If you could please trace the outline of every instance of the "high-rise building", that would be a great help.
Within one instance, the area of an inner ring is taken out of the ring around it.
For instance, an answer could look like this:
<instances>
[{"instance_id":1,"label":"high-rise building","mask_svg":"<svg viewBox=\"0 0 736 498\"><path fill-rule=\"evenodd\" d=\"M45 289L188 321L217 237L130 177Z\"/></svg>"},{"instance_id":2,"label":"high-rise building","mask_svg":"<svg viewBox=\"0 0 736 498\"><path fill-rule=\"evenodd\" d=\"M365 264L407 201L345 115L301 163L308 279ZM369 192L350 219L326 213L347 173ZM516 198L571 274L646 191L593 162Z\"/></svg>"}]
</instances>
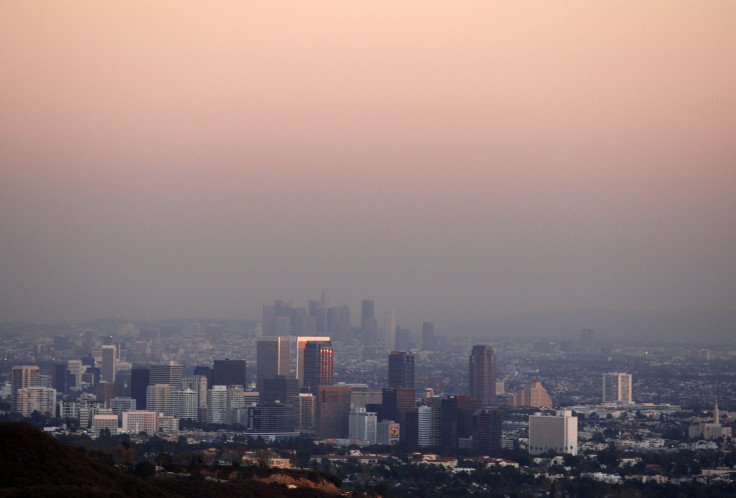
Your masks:
<instances>
[{"instance_id":1,"label":"high-rise building","mask_svg":"<svg viewBox=\"0 0 736 498\"><path fill-rule=\"evenodd\" d=\"M324 336L299 336L296 340L296 348L297 352L296 359L296 375L300 387L304 387L304 351L307 343L311 341L314 342L330 342L330 337Z\"/></svg>"},{"instance_id":2,"label":"high-rise building","mask_svg":"<svg viewBox=\"0 0 736 498\"><path fill-rule=\"evenodd\" d=\"M529 452L533 455L541 454L551 450L557 453L563 453L577 455L578 423L578 419L572 415L570 410L558 410L554 416L537 414L529 416Z\"/></svg>"},{"instance_id":3,"label":"high-rise building","mask_svg":"<svg viewBox=\"0 0 736 498\"><path fill-rule=\"evenodd\" d=\"M116 379L116 371L117 349L115 345L103 345L102 348L101 375L103 381L114 383Z\"/></svg>"},{"instance_id":4,"label":"high-rise building","mask_svg":"<svg viewBox=\"0 0 736 498\"><path fill-rule=\"evenodd\" d=\"M227 386L221 385L213 385L213 387L208 390L207 409L207 423L217 423L221 424L228 423L230 416L228 413L228 393Z\"/></svg>"},{"instance_id":5,"label":"high-rise building","mask_svg":"<svg viewBox=\"0 0 736 498\"><path fill-rule=\"evenodd\" d=\"M469 358L469 377L470 397L475 401L478 408L483 408L491 406L496 403L496 360L493 347L489 345L474 345Z\"/></svg>"},{"instance_id":6,"label":"high-rise building","mask_svg":"<svg viewBox=\"0 0 736 498\"><path fill-rule=\"evenodd\" d=\"M263 390L263 380L269 378L274 378L277 376L289 377L290 354L288 337L264 336L257 339L256 351L257 355L256 363L257 381L257 392Z\"/></svg>"},{"instance_id":7,"label":"high-rise building","mask_svg":"<svg viewBox=\"0 0 736 498\"><path fill-rule=\"evenodd\" d=\"M431 446L432 422L432 407L428 406L421 406L417 408L418 414L418 439L417 437L418 446L423 447Z\"/></svg>"},{"instance_id":8,"label":"high-rise building","mask_svg":"<svg viewBox=\"0 0 736 498\"><path fill-rule=\"evenodd\" d=\"M138 408L142 409L146 407L146 392L147 388L150 383L150 370L147 368L139 367L131 368L130 392L130 396L136 400L136 404Z\"/></svg>"},{"instance_id":9,"label":"high-rise building","mask_svg":"<svg viewBox=\"0 0 736 498\"><path fill-rule=\"evenodd\" d=\"M473 446L475 450L489 453L498 451L501 447L502 425L502 418L501 411L497 409L478 409L473 415Z\"/></svg>"},{"instance_id":10,"label":"high-rise building","mask_svg":"<svg viewBox=\"0 0 736 498\"><path fill-rule=\"evenodd\" d=\"M69 377L69 373L65 364L54 364L51 368L51 386L59 393L63 393L67 391Z\"/></svg>"},{"instance_id":11,"label":"high-rise building","mask_svg":"<svg viewBox=\"0 0 736 498\"><path fill-rule=\"evenodd\" d=\"M614 372L616 373L604 373L603 378L602 399L603 403L614 402L632 402L632 378L631 374Z\"/></svg>"},{"instance_id":12,"label":"high-rise building","mask_svg":"<svg viewBox=\"0 0 736 498\"><path fill-rule=\"evenodd\" d=\"M355 408L349 412L349 438L364 442L376 443L376 434L377 414L374 412L368 412L363 408Z\"/></svg>"},{"instance_id":13,"label":"high-rise building","mask_svg":"<svg viewBox=\"0 0 736 498\"><path fill-rule=\"evenodd\" d=\"M179 419L183 419L198 420L199 408L199 400L198 393L191 389L185 389L172 391L171 395L172 401L172 410L173 416Z\"/></svg>"},{"instance_id":14,"label":"high-rise building","mask_svg":"<svg viewBox=\"0 0 736 498\"><path fill-rule=\"evenodd\" d=\"M212 379L213 385L227 385L225 386L235 385L246 386L246 360L234 360L226 359L224 360L214 360L213 375Z\"/></svg>"},{"instance_id":15,"label":"high-rise building","mask_svg":"<svg viewBox=\"0 0 736 498\"><path fill-rule=\"evenodd\" d=\"M367 320L374 318L374 300L363 300L361 304L361 323L363 327Z\"/></svg>"},{"instance_id":16,"label":"high-rise building","mask_svg":"<svg viewBox=\"0 0 736 498\"><path fill-rule=\"evenodd\" d=\"M275 376L275 377L264 379L262 389L258 391L259 393L260 402L264 403L271 402L279 402L293 408L297 406L297 397L299 393L299 387L296 379L289 379L284 376Z\"/></svg>"},{"instance_id":17,"label":"high-rise building","mask_svg":"<svg viewBox=\"0 0 736 498\"><path fill-rule=\"evenodd\" d=\"M276 327L276 311L274 305L262 304L262 333L265 335L271 335L275 333Z\"/></svg>"},{"instance_id":18,"label":"high-rise building","mask_svg":"<svg viewBox=\"0 0 736 498\"><path fill-rule=\"evenodd\" d=\"M552 402L545 388L544 388L539 380L534 380L531 385L531 386L518 392L513 395L510 401L510 406L520 407L524 406L529 407L541 407L552 408Z\"/></svg>"},{"instance_id":19,"label":"high-rise building","mask_svg":"<svg viewBox=\"0 0 736 498\"><path fill-rule=\"evenodd\" d=\"M195 366L194 371L194 376L201 376L207 378L207 389L211 389L213 384L212 381L212 370L210 367L201 365L199 366Z\"/></svg>"},{"instance_id":20,"label":"high-rise building","mask_svg":"<svg viewBox=\"0 0 736 498\"><path fill-rule=\"evenodd\" d=\"M476 408L476 402L468 396L452 395L446 398L442 398L439 413L440 444L458 448L460 438L469 438L472 434L472 418Z\"/></svg>"},{"instance_id":21,"label":"high-rise building","mask_svg":"<svg viewBox=\"0 0 736 498\"><path fill-rule=\"evenodd\" d=\"M397 387L395 388L384 388L382 394L382 404L378 413L379 420L392 420L399 423L401 428L401 440L413 444L417 444L418 425L418 414L416 404L416 388L407 388Z\"/></svg>"},{"instance_id":22,"label":"high-rise building","mask_svg":"<svg viewBox=\"0 0 736 498\"><path fill-rule=\"evenodd\" d=\"M172 391L181 388L181 378L183 373L183 369L182 365L178 365L171 361L168 365L153 365L150 367L149 380L149 385L162 384L166 384L170 385Z\"/></svg>"},{"instance_id":23,"label":"high-rise building","mask_svg":"<svg viewBox=\"0 0 736 498\"><path fill-rule=\"evenodd\" d=\"M173 416L173 409L171 393L173 388L168 384L152 384L147 387L146 398L146 409L150 411L155 411L162 412L168 416Z\"/></svg>"},{"instance_id":24,"label":"high-rise building","mask_svg":"<svg viewBox=\"0 0 736 498\"><path fill-rule=\"evenodd\" d=\"M309 393L299 393L298 398L298 427L301 429L309 429L314 427L314 423L315 405L316 403L314 394Z\"/></svg>"},{"instance_id":25,"label":"high-rise building","mask_svg":"<svg viewBox=\"0 0 736 498\"><path fill-rule=\"evenodd\" d=\"M350 388L347 386L331 386L319 385L317 391L316 417L317 421L317 436L320 438L345 438L348 434L349 425L348 418L350 406Z\"/></svg>"},{"instance_id":26,"label":"high-rise building","mask_svg":"<svg viewBox=\"0 0 736 498\"><path fill-rule=\"evenodd\" d=\"M415 388L414 379L414 353L403 351L393 351L389 354L388 361L388 388L398 387L411 388Z\"/></svg>"},{"instance_id":27,"label":"high-rise building","mask_svg":"<svg viewBox=\"0 0 736 498\"><path fill-rule=\"evenodd\" d=\"M17 390L35 386L40 386L40 370L38 366L13 366L11 372L11 411L18 412L17 395Z\"/></svg>"},{"instance_id":28,"label":"high-rise building","mask_svg":"<svg viewBox=\"0 0 736 498\"><path fill-rule=\"evenodd\" d=\"M303 355L304 373L304 379L301 386L314 390L319 386L329 386L333 384L333 350L330 342L316 341L308 341L305 346Z\"/></svg>"},{"instance_id":29,"label":"high-rise building","mask_svg":"<svg viewBox=\"0 0 736 498\"><path fill-rule=\"evenodd\" d=\"M130 397L115 397L108 402L113 414L120 416L124 412L128 411L137 410L137 405L136 400Z\"/></svg>"}]
</instances>

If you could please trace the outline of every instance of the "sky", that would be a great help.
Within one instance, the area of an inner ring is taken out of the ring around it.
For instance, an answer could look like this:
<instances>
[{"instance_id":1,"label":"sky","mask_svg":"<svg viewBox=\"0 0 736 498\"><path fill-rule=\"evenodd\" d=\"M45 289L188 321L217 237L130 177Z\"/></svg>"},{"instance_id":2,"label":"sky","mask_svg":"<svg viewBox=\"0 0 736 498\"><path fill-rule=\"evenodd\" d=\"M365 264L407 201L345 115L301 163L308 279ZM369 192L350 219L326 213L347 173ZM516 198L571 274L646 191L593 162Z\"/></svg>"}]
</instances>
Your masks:
<instances>
[{"instance_id":1,"label":"sky","mask_svg":"<svg viewBox=\"0 0 736 498\"><path fill-rule=\"evenodd\" d=\"M357 324L361 299L375 298L377 309L396 308L398 323L480 321L507 314L575 309L716 311L736 309L736 2L654 0L649 2L325 1L65 1L1 0L0 13L0 321L65 322L112 316L153 319L193 316L260 318L261 304L283 297L304 305L327 288L333 304L350 304Z\"/></svg>"}]
</instances>

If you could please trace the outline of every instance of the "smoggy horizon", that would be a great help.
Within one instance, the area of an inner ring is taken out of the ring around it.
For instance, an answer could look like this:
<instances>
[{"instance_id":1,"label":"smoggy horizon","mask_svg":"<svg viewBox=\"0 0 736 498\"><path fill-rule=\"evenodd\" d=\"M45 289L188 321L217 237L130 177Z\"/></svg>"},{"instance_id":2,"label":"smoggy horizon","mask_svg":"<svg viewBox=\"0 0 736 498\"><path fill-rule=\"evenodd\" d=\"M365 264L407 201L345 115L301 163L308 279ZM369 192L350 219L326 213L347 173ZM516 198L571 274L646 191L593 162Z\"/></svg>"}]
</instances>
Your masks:
<instances>
[{"instance_id":1,"label":"smoggy horizon","mask_svg":"<svg viewBox=\"0 0 736 498\"><path fill-rule=\"evenodd\" d=\"M361 300L374 298L378 309L397 309L397 323L481 321L523 313L585 309L677 311L735 311L736 298L736 35L734 2L561 2L556 4L322 1L308 4L225 1L212 5L189 1L145 3L72 1L61 2L7 1L0 23L0 321L75 322L106 316L157 319L179 316L260 317L260 305L283 297L305 304L327 287L335 304L349 304L356 314Z\"/></svg>"}]
</instances>

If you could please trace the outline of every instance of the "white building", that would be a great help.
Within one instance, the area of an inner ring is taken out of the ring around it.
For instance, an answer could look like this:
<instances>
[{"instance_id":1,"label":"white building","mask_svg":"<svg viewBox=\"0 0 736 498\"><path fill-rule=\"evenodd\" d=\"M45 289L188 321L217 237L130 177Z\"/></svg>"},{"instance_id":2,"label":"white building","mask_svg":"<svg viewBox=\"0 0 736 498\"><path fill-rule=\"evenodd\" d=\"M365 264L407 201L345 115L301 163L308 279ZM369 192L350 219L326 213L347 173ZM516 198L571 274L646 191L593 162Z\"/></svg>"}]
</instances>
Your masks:
<instances>
[{"instance_id":1,"label":"white building","mask_svg":"<svg viewBox=\"0 0 736 498\"><path fill-rule=\"evenodd\" d=\"M208 399L207 403L208 407L207 412L207 423L218 423L222 424L227 423L228 418L228 393L227 386L221 385L214 385L208 392Z\"/></svg>"},{"instance_id":2,"label":"white building","mask_svg":"<svg viewBox=\"0 0 736 498\"><path fill-rule=\"evenodd\" d=\"M631 374L614 372L615 373L603 373L602 403L618 402L623 402L628 403L633 401L632 396L632 378Z\"/></svg>"},{"instance_id":3,"label":"white building","mask_svg":"<svg viewBox=\"0 0 736 498\"><path fill-rule=\"evenodd\" d=\"M418 446L423 447L431 446L432 420L432 408L429 406L420 406L418 409Z\"/></svg>"},{"instance_id":4,"label":"white building","mask_svg":"<svg viewBox=\"0 0 736 498\"><path fill-rule=\"evenodd\" d=\"M198 420L199 404L199 398L198 393L191 389L188 388L183 390L176 390L171 393L173 416L182 419Z\"/></svg>"},{"instance_id":5,"label":"white building","mask_svg":"<svg viewBox=\"0 0 736 498\"><path fill-rule=\"evenodd\" d=\"M122 415L122 432L136 434L140 432L145 432L152 435L159 431L159 412L155 411L142 410L126 411Z\"/></svg>"},{"instance_id":6,"label":"white building","mask_svg":"<svg viewBox=\"0 0 736 498\"><path fill-rule=\"evenodd\" d=\"M376 443L377 413L373 412L368 412L363 408L356 408L349 413L349 438L361 441Z\"/></svg>"},{"instance_id":7,"label":"white building","mask_svg":"<svg viewBox=\"0 0 736 498\"><path fill-rule=\"evenodd\" d=\"M529 416L529 452L533 455L541 454L551 450L557 453L564 453L576 455L578 448L578 419L572 415L571 410L558 410L554 416L537 414Z\"/></svg>"},{"instance_id":8,"label":"white building","mask_svg":"<svg viewBox=\"0 0 736 498\"><path fill-rule=\"evenodd\" d=\"M21 413L24 417L29 417L35 411L41 414L46 414L51 416L55 416L56 410L56 390L52 388L37 386L31 386L24 388L18 389L16 393L17 405L17 411Z\"/></svg>"}]
</instances>

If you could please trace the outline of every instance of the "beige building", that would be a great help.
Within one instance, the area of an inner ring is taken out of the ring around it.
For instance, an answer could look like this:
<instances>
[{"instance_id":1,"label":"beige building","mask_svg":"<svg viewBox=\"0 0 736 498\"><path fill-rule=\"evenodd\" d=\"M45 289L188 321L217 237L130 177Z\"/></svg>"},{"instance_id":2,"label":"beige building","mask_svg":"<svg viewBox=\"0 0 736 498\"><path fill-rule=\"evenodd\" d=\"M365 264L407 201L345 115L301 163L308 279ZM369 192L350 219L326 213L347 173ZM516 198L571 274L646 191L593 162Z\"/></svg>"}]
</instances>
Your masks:
<instances>
[{"instance_id":1,"label":"beige building","mask_svg":"<svg viewBox=\"0 0 736 498\"><path fill-rule=\"evenodd\" d=\"M544 388L539 380L534 380L530 387L513 394L511 401L511 406L520 407L541 407L552 408L552 402L545 388Z\"/></svg>"}]
</instances>

